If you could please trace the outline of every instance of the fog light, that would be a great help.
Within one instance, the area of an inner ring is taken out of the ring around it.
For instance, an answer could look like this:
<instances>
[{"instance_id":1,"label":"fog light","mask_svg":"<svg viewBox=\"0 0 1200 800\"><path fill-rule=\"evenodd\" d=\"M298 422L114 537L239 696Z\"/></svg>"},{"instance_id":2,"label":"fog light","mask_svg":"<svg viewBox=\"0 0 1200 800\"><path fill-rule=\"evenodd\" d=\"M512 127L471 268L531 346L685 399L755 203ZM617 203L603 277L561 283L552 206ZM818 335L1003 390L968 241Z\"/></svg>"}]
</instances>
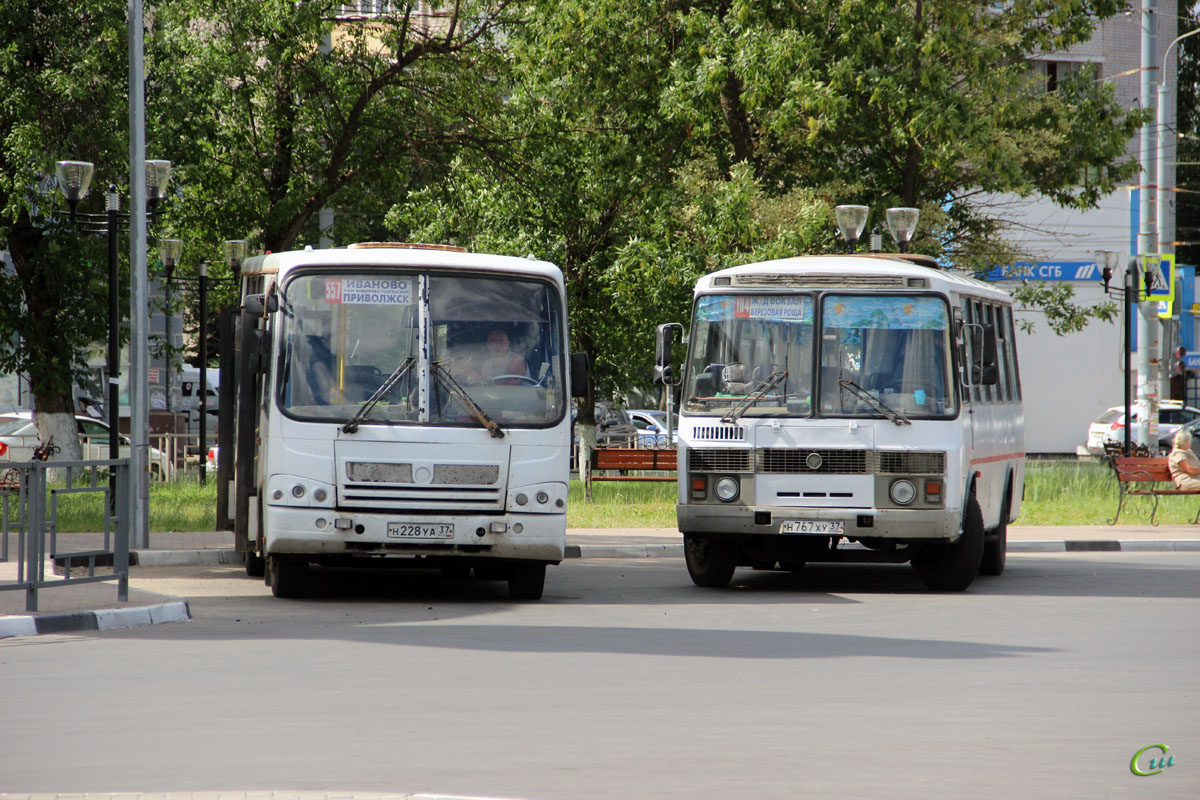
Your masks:
<instances>
[{"instance_id":1,"label":"fog light","mask_svg":"<svg viewBox=\"0 0 1200 800\"><path fill-rule=\"evenodd\" d=\"M328 525L327 521L323 518L316 518L315 524L317 529L323 529Z\"/></svg>"},{"instance_id":2,"label":"fog light","mask_svg":"<svg viewBox=\"0 0 1200 800\"><path fill-rule=\"evenodd\" d=\"M519 534L523 532L523 527L522 523L514 523L513 527L513 531L515 534Z\"/></svg>"},{"instance_id":3,"label":"fog light","mask_svg":"<svg viewBox=\"0 0 1200 800\"><path fill-rule=\"evenodd\" d=\"M282 499L284 493L280 490L276 489L272 494L272 498L277 501Z\"/></svg>"},{"instance_id":4,"label":"fog light","mask_svg":"<svg viewBox=\"0 0 1200 800\"><path fill-rule=\"evenodd\" d=\"M528 497L523 493L518 493L515 497L515 501L517 505L522 506L526 505L528 501Z\"/></svg>"},{"instance_id":5,"label":"fog light","mask_svg":"<svg viewBox=\"0 0 1200 800\"><path fill-rule=\"evenodd\" d=\"M318 502L324 502L328 495L324 488L319 488L314 491L313 496L314 500Z\"/></svg>"},{"instance_id":6,"label":"fog light","mask_svg":"<svg viewBox=\"0 0 1200 800\"><path fill-rule=\"evenodd\" d=\"M291 493L295 498L299 499L304 497L305 493L305 488L301 485L297 484L292 487Z\"/></svg>"},{"instance_id":7,"label":"fog light","mask_svg":"<svg viewBox=\"0 0 1200 800\"><path fill-rule=\"evenodd\" d=\"M916 494L916 489L910 480L903 479L892 482L889 493L892 500L899 505L908 505L914 501Z\"/></svg>"},{"instance_id":8,"label":"fog light","mask_svg":"<svg viewBox=\"0 0 1200 800\"><path fill-rule=\"evenodd\" d=\"M734 478L730 477L722 477L716 483L714 489L715 494L720 501L727 502L731 502L737 498L740 490L739 482Z\"/></svg>"},{"instance_id":9,"label":"fog light","mask_svg":"<svg viewBox=\"0 0 1200 800\"><path fill-rule=\"evenodd\" d=\"M537 493L536 499L539 504L547 504L549 500L549 496L546 492L542 491Z\"/></svg>"}]
</instances>

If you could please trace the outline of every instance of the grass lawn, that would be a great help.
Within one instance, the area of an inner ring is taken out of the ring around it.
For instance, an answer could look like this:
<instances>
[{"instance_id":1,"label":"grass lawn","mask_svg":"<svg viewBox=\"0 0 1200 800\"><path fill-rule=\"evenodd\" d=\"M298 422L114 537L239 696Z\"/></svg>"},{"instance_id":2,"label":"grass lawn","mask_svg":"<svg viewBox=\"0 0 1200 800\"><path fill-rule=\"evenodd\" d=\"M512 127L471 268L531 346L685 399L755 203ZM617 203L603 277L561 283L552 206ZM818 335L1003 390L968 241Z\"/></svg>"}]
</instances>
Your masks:
<instances>
[{"instance_id":1,"label":"grass lawn","mask_svg":"<svg viewBox=\"0 0 1200 800\"><path fill-rule=\"evenodd\" d=\"M1028 461L1025 498L1017 525L1073 525L1106 524L1116 510L1118 494L1110 469L1098 462L1066 461ZM581 482L571 480L567 520L568 528L675 527L675 483L655 482L596 482L593 486L593 503L584 502ZM150 524L151 531L189 531L212 530L215 525L216 483L212 480L202 487L196 480L173 483L151 483ZM58 495L58 518L60 531L93 531L102 529L103 509L99 495ZM1166 524L1190 523L1200 503L1197 497L1161 497L1157 521ZM1130 524L1147 522L1151 504L1143 499L1128 503L1120 522Z\"/></svg>"}]
</instances>

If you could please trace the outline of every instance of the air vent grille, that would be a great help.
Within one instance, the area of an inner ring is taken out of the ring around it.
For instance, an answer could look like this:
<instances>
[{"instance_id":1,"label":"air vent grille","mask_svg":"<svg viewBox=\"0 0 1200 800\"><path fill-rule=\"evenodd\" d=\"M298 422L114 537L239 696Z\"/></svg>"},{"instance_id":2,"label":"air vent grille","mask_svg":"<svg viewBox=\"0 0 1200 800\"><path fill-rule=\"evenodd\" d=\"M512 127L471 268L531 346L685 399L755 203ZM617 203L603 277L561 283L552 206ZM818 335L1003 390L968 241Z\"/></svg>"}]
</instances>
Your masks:
<instances>
[{"instance_id":1,"label":"air vent grille","mask_svg":"<svg viewBox=\"0 0 1200 800\"><path fill-rule=\"evenodd\" d=\"M822 449L763 449L758 451L758 472L769 474L865 474L869 473L868 452L864 450Z\"/></svg>"},{"instance_id":2,"label":"air vent grille","mask_svg":"<svg viewBox=\"0 0 1200 800\"><path fill-rule=\"evenodd\" d=\"M693 437L695 440L710 441L745 441L745 429L739 426L701 426L694 429Z\"/></svg>"},{"instance_id":3,"label":"air vent grille","mask_svg":"<svg viewBox=\"0 0 1200 800\"><path fill-rule=\"evenodd\" d=\"M942 452L912 452L906 451L900 452L878 451L877 455L878 465L877 471L882 474L917 474L940 475L945 473L946 454Z\"/></svg>"},{"instance_id":4,"label":"air vent grille","mask_svg":"<svg viewBox=\"0 0 1200 800\"><path fill-rule=\"evenodd\" d=\"M688 450L688 469L692 472L751 472L752 459L750 450L742 449L693 449Z\"/></svg>"},{"instance_id":5,"label":"air vent grille","mask_svg":"<svg viewBox=\"0 0 1200 800\"><path fill-rule=\"evenodd\" d=\"M732 277L732 285L739 287L833 288L880 288L907 287L906 278L902 276L832 275L738 275Z\"/></svg>"}]
</instances>

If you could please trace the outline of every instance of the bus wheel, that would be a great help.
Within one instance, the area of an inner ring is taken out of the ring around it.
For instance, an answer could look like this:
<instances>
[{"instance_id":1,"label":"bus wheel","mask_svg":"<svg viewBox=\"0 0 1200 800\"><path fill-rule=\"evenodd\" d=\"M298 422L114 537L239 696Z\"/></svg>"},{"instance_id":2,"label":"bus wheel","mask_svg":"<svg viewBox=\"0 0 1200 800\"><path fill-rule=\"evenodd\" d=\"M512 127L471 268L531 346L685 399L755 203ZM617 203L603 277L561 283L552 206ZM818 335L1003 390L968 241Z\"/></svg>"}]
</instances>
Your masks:
<instances>
[{"instance_id":1,"label":"bus wheel","mask_svg":"<svg viewBox=\"0 0 1200 800\"><path fill-rule=\"evenodd\" d=\"M926 545L912 558L912 564L921 579L929 589L944 591L963 591L970 585L980 570L984 546L984 534L982 513L979 505L973 494L968 498L963 535L953 544Z\"/></svg>"},{"instance_id":2,"label":"bus wheel","mask_svg":"<svg viewBox=\"0 0 1200 800\"><path fill-rule=\"evenodd\" d=\"M722 588L728 585L734 573L736 566L735 551L731 546L713 541L709 536L685 535L684 552L688 571L694 583L698 586L709 588Z\"/></svg>"},{"instance_id":3,"label":"bus wheel","mask_svg":"<svg viewBox=\"0 0 1200 800\"><path fill-rule=\"evenodd\" d=\"M514 564L508 581L510 597L517 600L540 600L543 594L546 567L545 563L530 562Z\"/></svg>"},{"instance_id":4,"label":"bus wheel","mask_svg":"<svg viewBox=\"0 0 1200 800\"><path fill-rule=\"evenodd\" d=\"M270 568L272 593L275 597L284 598L300 597L303 593L307 571L307 561L301 558L282 556L268 556L271 560Z\"/></svg>"},{"instance_id":5,"label":"bus wheel","mask_svg":"<svg viewBox=\"0 0 1200 800\"><path fill-rule=\"evenodd\" d=\"M1010 511L1010 502L1006 493L1002 507L999 524L991 534L985 538L985 542L980 570L980 574L990 576L997 576L1003 573L1006 561L1007 535L1008 518Z\"/></svg>"}]
</instances>

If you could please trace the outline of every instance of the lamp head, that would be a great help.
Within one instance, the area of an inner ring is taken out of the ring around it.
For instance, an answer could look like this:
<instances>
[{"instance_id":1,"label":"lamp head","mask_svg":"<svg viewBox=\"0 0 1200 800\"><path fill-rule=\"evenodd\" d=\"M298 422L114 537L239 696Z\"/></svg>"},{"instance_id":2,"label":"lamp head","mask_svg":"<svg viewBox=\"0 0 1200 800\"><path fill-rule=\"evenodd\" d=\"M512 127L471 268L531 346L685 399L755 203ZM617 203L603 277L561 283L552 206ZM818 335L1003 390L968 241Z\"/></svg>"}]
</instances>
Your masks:
<instances>
[{"instance_id":1,"label":"lamp head","mask_svg":"<svg viewBox=\"0 0 1200 800\"><path fill-rule=\"evenodd\" d=\"M850 251L853 251L865 227L869 214L869 207L861 205L838 205L835 209L835 214L839 230Z\"/></svg>"},{"instance_id":2,"label":"lamp head","mask_svg":"<svg viewBox=\"0 0 1200 800\"><path fill-rule=\"evenodd\" d=\"M160 256L164 264L172 267L178 264L181 256L182 248L182 241L178 239L160 239Z\"/></svg>"},{"instance_id":3,"label":"lamp head","mask_svg":"<svg viewBox=\"0 0 1200 800\"><path fill-rule=\"evenodd\" d=\"M889 230L901 253L906 252L909 243L916 229L919 217L919 209L915 208L900 207L886 209L886 220Z\"/></svg>"},{"instance_id":4,"label":"lamp head","mask_svg":"<svg viewBox=\"0 0 1200 800\"><path fill-rule=\"evenodd\" d=\"M224 244L224 250L226 262L235 273L243 259L246 257L248 246L247 240L226 240Z\"/></svg>"},{"instance_id":5,"label":"lamp head","mask_svg":"<svg viewBox=\"0 0 1200 800\"><path fill-rule=\"evenodd\" d=\"M87 196L94 170L94 166L91 162L73 161L57 161L56 166L56 177L58 186L67 201L73 217L77 204Z\"/></svg>"},{"instance_id":6,"label":"lamp head","mask_svg":"<svg viewBox=\"0 0 1200 800\"><path fill-rule=\"evenodd\" d=\"M170 178L172 162L164 160L147 160L145 164L146 170L147 199L151 201L158 201L165 197Z\"/></svg>"}]
</instances>

